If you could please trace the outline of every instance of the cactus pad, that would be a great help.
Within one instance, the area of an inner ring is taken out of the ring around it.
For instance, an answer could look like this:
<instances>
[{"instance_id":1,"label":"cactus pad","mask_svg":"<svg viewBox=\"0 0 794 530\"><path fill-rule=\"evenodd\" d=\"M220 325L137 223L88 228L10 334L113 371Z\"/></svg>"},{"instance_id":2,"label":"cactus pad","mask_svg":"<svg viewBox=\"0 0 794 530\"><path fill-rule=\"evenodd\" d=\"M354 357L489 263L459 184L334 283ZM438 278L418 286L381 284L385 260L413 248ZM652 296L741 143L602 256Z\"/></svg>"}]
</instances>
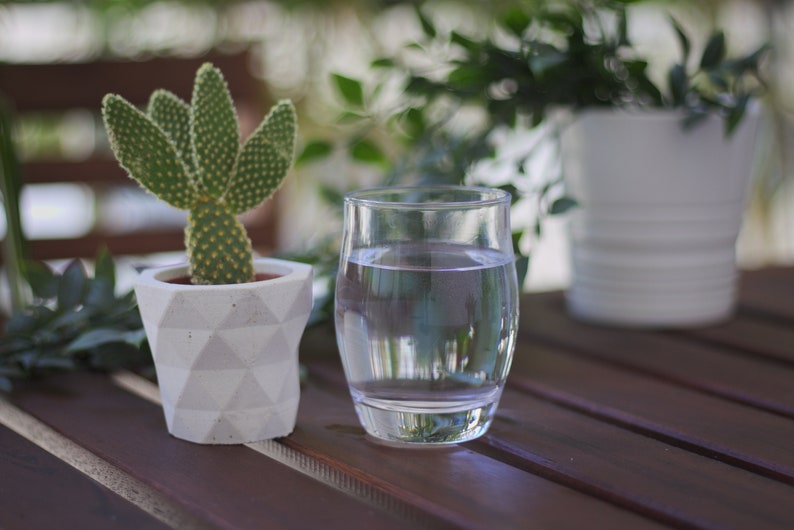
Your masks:
<instances>
[{"instance_id":1,"label":"cactus pad","mask_svg":"<svg viewBox=\"0 0 794 530\"><path fill-rule=\"evenodd\" d=\"M254 278L251 244L244 227L236 217L212 199L204 198L189 212L186 230L186 240L192 283L206 285L236 283L237 278Z\"/></svg>"},{"instance_id":2,"label":"cactus pad","mask_svg":"<svg viewBox=\"0 0 794 530\"><path fill-rule=\"evenodd\" d=\"M235 216L256 206L269 197L279 188L293 161L297 127L295 111L291 102L285 100L278 103L246 142L241 146L237 118L225 80L218 69L207 63L198 69L190 106L167 90L157 90L152 94L146 115L118 95L107 95L103 101L103 117L114 154L124 169L147 190L173 206L189 211L185 237L192 282L196 284L226 284L253 281L254 276L252 247L244 227Z\"/></svg>"}]
</instances>

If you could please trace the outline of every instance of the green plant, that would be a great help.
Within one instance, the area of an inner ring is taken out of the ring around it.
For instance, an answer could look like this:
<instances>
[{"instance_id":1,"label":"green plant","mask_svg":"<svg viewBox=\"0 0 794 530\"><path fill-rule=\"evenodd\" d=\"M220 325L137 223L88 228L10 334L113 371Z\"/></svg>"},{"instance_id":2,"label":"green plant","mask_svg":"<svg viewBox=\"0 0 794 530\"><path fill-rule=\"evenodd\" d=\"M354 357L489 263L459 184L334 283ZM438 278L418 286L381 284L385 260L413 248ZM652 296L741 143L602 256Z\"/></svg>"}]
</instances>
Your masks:
<instances>
[{"instance_id":1,"label":"green plant","mask_svg":"<svg viewBox=\"0 0 794 530\"><path fill-rule=\"evenodd\" d=\"M5 331L0 342L0 391L11 391L13 380L29 379L53 372L86 369L105 370L151 366L151 357L133 292L115 295L116 279L114 263L108 251L100 251L96 259L94 277L87 275L82 263L77 260L71 262L62 273L57 273L45 265L29 262L26 273L35 298L32 304L14 313L7 322Z\"/></svg>"},{"instance_id":2,"label":"green plant","mask_svg":"<svg viewBox=\"0 0 794 530\"><path fill-rule=\"evenodd\" d=\"M151 94L147 113L143 113L120 96L109 94L103 100L103 115L111 146L118 161L141 186L172 206L189 211L185 235L191 281L195 284L219 284L244 283L254 280L253 255L250 240L237 216L266 200L278 189L292 164L297 128L295 109L288 99L278 102L250 137L241 145L238 123L232 100L221 71L206 62L197 72L191 101L189 105L170 92L160 89Z\"/></svg>"},{"instance_id":3,"label":"green plant","mask_svg":"<svg viewBox=\"0 0 794 530\"><path fill-rule=\"evenodd\" d=\"M403 68L407 73L406 93L430 102L451 98L461 103L477 105L487 111L487 129L502 124L514 126L519 118L526 117L534 126L543 121L548 111L561 106L577 109L588 107L659 107L684 109L688 117L685 123L691 125L710 112L718 112L726 118L726 131L729 135L741 119L749 102L763 86L758 66L767 49L766 45L742 57L728 58L725 33L718 30L711 34L701 56L694 61L691 39L674 19L670 21L682 48L682 60L670 67L664 91L649 76L649 60L641 56L629 38L627 6L638 0L574 0L562 3L539 2L510 9L497 20L498 33L507 38L468 36L455 31L443 36L420 12L427 40L418 45L423 49L434 49L432 42L445 41L443 47L455 51L437 70L447 72L439 78L436 71L425 74L413 68ZM395 63L382 59L377 65L395 67Z\"/></svg>"},{"instance_id":4,"label":"green plant","mask_svg":"<svg viewBox=\"0 0 794 530\"><path fill-rule=\"evenodd\" d=\"M25 239L21 224L20 199L22 183L17 152L12 132L13 126L13 114L10 106L4 99L0 97L0 190L2 194L6 226L6 234L3 240L2 249L9 289L11 309L15 311L20 310L29 303L29 294L25 288L24 278L26 270L26 264Z\"/></svg>"},{"instance_id":5,"label":"green plant","mask_svg":"<svg viewBox=\"0 0 794 530\"><path fill-rule=\"evenodd\" d=\"M759 70L767 45L739 58L729 58L724 32L713 32L699 58L694 56L692 40L677 22L671 19L671 28L678 37L683 58L670 68L662 90L652 77L649 61L640 54L629 37L629 6L640 0L570 0L558 1L514 2L496 14L492 24L476 35L457 30L443 32L422 9L415 10L422 36L394 55L378 58L371 63L378 81L373 85L340 73L331 78L345 106L339 121L353 128L343 148L355 162L371 164L384 173L384 183L389 184L408 178L421 182L474 183L471 170L483 161L498 156L494 143L494 131L533 128L548 122L547 113L558 108L580 109L594 107L649 108L680 108L685 117L682 123L689 128L711 112L724 116L726 134L731 134L742 118L750 101L765 88ZM562 174L559 168L538 169L533 164L538 151L530 147L513 162L512 178L502 186L513 194L515 202L533 201L535 216L530 229L535 238L540 235L546 216L565 212L576 204L561 193ZM303 162L326 156L340 146L339 139L310 141L298 159ZM395 84L402 88L398 101L386 102L384 95L394 91ZM475 118L461 126L458 118L466 111L473 111ZM520 227L514 235L517 251L523 238L527 231ZM333 191L323 190L325 195L334 196Z\"/></svg>"}]
</instances>

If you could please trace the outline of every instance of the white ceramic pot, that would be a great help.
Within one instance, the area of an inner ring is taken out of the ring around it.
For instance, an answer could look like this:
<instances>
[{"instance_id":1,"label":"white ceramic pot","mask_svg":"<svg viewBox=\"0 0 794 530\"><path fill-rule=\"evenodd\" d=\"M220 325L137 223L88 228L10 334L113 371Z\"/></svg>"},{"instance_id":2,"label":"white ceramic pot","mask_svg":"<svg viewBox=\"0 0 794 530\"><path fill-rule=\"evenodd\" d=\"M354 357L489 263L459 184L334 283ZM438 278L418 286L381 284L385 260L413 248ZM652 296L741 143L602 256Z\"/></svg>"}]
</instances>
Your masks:
<instances>
[{"instance_id":1,"label":"white ceramic pot","mask_svg":"<svg viewBox=\"0 0 794 530\"><path fill-rule=\"evenodd\" d=\"M759 114L752 111L729 139L725 137L723 121L714 115L690 130L682 129L682 113L669 111L619 111L610 108L584 111L563 134L567 191L581 205L571 216L572 283L567 295L569 312L581 319L609 324L654 327L685 327L717 322L731 315L735 302L736 282L735 244L740 230L752 173Z\"/></svg>"},{"instance_id":2,"label":"white ceramic pot","mask_svg":"<svg viewBox=\"0 0 794 530\"><path fill-rule=\"evenodd\" d=\"M298 346L312 307L312 267L304 264L267 258L255 261L256 274L276 275L271 279L235 285L198 286L171 282L187 276L187 265L145 270L138 279L135 290L144 325L153 355L168 431L175 437L197 443L214 444L239 444L285 436L294 430L300 391L299 382Z\"/></svg>"}]
</instances>

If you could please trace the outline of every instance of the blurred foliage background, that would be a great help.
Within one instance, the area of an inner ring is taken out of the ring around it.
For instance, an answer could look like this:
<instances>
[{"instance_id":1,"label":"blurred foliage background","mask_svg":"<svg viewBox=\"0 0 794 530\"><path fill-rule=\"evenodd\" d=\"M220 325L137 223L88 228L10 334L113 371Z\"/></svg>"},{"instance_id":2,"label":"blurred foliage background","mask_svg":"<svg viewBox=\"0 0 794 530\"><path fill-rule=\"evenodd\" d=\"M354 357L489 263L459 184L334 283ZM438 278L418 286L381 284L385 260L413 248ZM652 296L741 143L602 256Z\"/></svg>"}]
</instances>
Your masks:
<instances>
[{"instance_id":1,"label":"blurred foliage background","mask_svg":"<svg viewBox=\"0 0 794 530\"><path fill-rule=\"evenodd\" d=\"M453 32L475 37L500 39L499 21L516 8L535 8L540 4L561 4L563 0L437 0L415 1L383 0L185 0L179 1L129 0L37 1L0 3L0 62L72 62L109 56L142 59L158 56L199 56L213 50L251 49L254 53L253 71L262 80L263 96L271 100L287 96L296 102L300 118L302 158L281 197L289 205L281 209L280 238L284 249L301 254L326 249L334 261L333 246L340 229L338 212L342 193L350 189L427 177L390 121L403 99L404 78L389 65L398 62L432 75L452 52L448 39L431 38ZM692 46L702 48L713 27L725 28L734 53L747 53L768 41L773 46L766 66L770 83L766 103L775 118L765 134L751 210L740 244L740 256L746 266L794 260L794 189L791 164L794 99L794 1L783 0L575 0L580 9L611 3L627 4L630 17L628 31L637 48L664 68L649 68L649 76L661 79L681 50L668 18L671 14L692 37ZM457 173L460 181L517 186L529 200L516 206L515 223L527 225L519 245L534 255L529 288L557 287L565 284L564 227L551 219L539 239L539 221L563 193L555 188L559 171L556 153L539 149L532 168L497 162L514 156L508 137L516 131L489 138L499 157L467 148L457 150L462 158L448 160L447 175ZM77 158L104 140L91 119L78 115L19 124L17 134L21 158L52 150ZM464 129L479 119L478 109L461 107L455 123ZM43 218L35 197L22 201L31 226ZM424 151L425 161L455 150L454 144ZM521 141L536 141L528 126ZM56 219L50 229L64 225ZM82 220L72 219L79 231Z\"/></svg>"}]
</instances>

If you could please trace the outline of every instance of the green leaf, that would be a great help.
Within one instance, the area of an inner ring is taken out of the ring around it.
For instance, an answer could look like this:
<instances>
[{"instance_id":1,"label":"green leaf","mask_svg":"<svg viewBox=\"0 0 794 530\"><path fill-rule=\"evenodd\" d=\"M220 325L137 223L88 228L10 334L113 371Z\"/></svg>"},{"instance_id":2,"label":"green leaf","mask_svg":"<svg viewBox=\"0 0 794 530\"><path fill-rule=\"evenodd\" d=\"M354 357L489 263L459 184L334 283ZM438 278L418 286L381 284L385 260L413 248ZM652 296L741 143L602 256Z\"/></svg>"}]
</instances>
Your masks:
<instances>
[{"instance_id":1,"label":"green leaf","mask_svg":"<svg viewBox=\"0 0 794 530\"><path fill-rule=\"evenodd\" d=\"M176 95L166 90L160 89L153 92L149 101L147 113L152 119L167 135L175 147L181 161L190 172L195 173L195 158L192 144L190 128L190 106Z\"/></svg>"},{"instance_id":2,"label":"green leaf","mask_svg":"<svg viewBox=\"0 0 794 530\"><path fill-rule=\"evenodd\" d=\"M256 206L272 195L281 185L293 163L297 132L297 115L291 100L281 100L272 108L267 116L245 143L242 148L233 172L233 177L224 196L229 211L238 214L243 213Z\"/></svg>"},{"instance_id":3,"label":"green leaf","mask_svg":"<svg viewBox=\"0 0 794 530\"><path fill-rule=\"evenodd\" d=\"M678 22L672 17L668 18L676 34L680 44L682 52L682 64L687 64L690 55L691 49L691 45L690 40Z\"/></svg>"},{"instance_id":4,"label":"green leaf","mask_svg":"<svg viewBox=\"0 0 794 530\"><path fill-rule=\"evenodd\" d=\"M86 275L82 263L78 260L73 260L62 274L60 283L58 287L57 303L59 311L65 311L76 307L81 303L86 287Z\"/></svg>"},{"instance_id":5,"label":"green leaf","mask_svg":"<svg viewBox=\"0 0 794 530\"><path fill-rule=\"evenodd\" d=\"M507 11L499 22L512 33L518 37L522 37L529 26L531 22L531 18L522 8L512 8Z\"/></svg>"},{"instance_id":6,"label":"green leaf","mask_svg":"<svg viewBox=\"0 0 794 530\"><path fill-rule=\"evenodd\" d=\"M240 135L236 114L231 96L222 73L209 63L205 63L197 70L191 103L191 138L198 168L199 180L211 197L220 198L226 190L240 150Z\"/></svg>"},{"instance_id":7,"label":"green leaf","mask_svg":"<svg viewBox=\"0 0 794 530\"><path fill-rule=\"evenodd\" d=\"M37 320L35 316L29 312L17 312L10 317L6 323L5 327L6 335L31 335L36 329ZM46 308L47 311L52 312L49 308Z\"/></svg>"},{"instance_id":8,"label":"green leaf","mask_svg":"<svg viewBox=\"0 0 794 530\"><path fill-rule=\"evenodd\" d=\"M364 101L363 87L360 81L337 73L332 74L332 79L336 88L339 93L347 103L356 107L363 107Z\"/></svg>"},{"instance_id":9,"label":"green leaf","mask_svg":"<svg viewBox=\"0 0 794 530\"><path fill-rule=\"evenodd\" d=\"M578 206L578 202L574 199L569 197L560 197L552 202L551 206L549 208L549 215L559 215L565 213L574 208Z\"/></svg>"},{"instance_id":10,"label":"green leaf","mask_svg":"<svg viewBox=\"0 0 794 530\"><path fill-rule=\"evenodd\" d=\"M450 35L450 42L459 46L463 48L471 54L473 54L480 50L480 44L477 42L453 30Z\"/></svg>"},{"instance_id":11,"label":"green leaf","mask_svg":"<svg viewBox=\"0 0 794 530\"><path fill-rule=\"evenodd\" d=\"M362 113L353 112L353 111L346 110L342 111L336 119L336 123L343 124L357 123L367 119L366 115Z\"/></svg>"},{"instance_id":12,"label":"green leaf","mask_svg":"<svg viewBox=\"0 0 794 530\"><path fill-rule=\"evenodd\" d=\"M675 64L670 70L668 76L668 81L670 90L674 105L679 106L684 104L687 94L689 91L689 81L684 66L680 64Z\"/></svg>"},{"instance_id":13,"label":"green leaf","mask_svg":"<svg viewBox=\"0 0 794 530\"><path fill-rule=\"evenodd\" d=\"M373 60L370 64L370 68L392 68L396 66L395 62L392 58L384 57Z\"/></svg>"},{"instance_id":14,"label":"green leaf","mask_svg":"<svg viewBox=\"0 0 794 530\"><path fill-rule=\"evenodd\" d=\"M549 50L541 53L531 56L528 61L531 70L533 74L541 78L547 71L566 63L568 61L569 57L567 53L555 50Z\"/></svg>"},{"instance_id":15,"label":"green leaf","mask_svg":"<svg viewBox=\"0 0 794 530\"><path fill-rule=\"evenodd\" d=\"M735 105L729 109L726 119L726 125L725 134L728 138L733 134L741 122L744 116L751 97L749 94L745 94L740 97Z\"/></svg>"},{"instance_id":16,"label":"green leaf","mask_svg":"<svg viewBox=\"0 0 794 530\"><path fill-rule=\"evenodd\" d=\"M628 24L628 18L627 13L625 8L621 8L618 12L618 29L617 27L618 43L617 41L618 46L630 46L631 44L629 39Z\"/></svg>"},{"instance_id":17,"label":"green leaf","mask_svg":"<svg viewBox=\"0 0 794 530\"><path fill-rule=\"evenodd\" d=\"M34 348L29 350L17 353L14 358L14 361L25 374L32 374L38 361L42 354L41 350Z\"/></svg>"},{"instance_id":18,"label":"green leaf","mask_svg":"<svg viewBox=\"0 0 794 530\"><path fill-rule=\"evenodd\" d=\"M72 308L72 309L60 312L51 322L46 331L51 331L57 334L65 335L73 332L74 328L84 328L88 323L90 316L95 312L82 308ZM52 338L57 340L57 337Z\"/></svg>"},{"instance_id":19,"label":"green leaf","mask_svg":"<svg viewBox=\"0 0 794 530\"><path fill-rule=\"evenodd\" d=\"M12 336L8 333L0 342L0 359L11 356L17 352L26 350L31 348L33 340L29 333L24 337ZM11 368L8 367L4 367L0 363L0 375Z\"/></svg>"},{"instance_id":20,"label":"green leaf","mask_svg":"<svg viewBox=\"0 0 794 530\"><path fill-rule=\"evenodd\" d=\"M176 148L162 129L148 117L120 96L108 95L103 100L102 112L111 147L118 161L131 177L162 200L179 209L189 209L195 198L193 184L184 165L177 154Z\"/></svg>"},{"instance_id":21,"label":"green leaf","mask_svg":"<svg viewBox=\"0 0 794 530\"><path fill-rule=\"evenodd\" d=\"M765 43L757 49L740 60L743 67L742 71L748 70L757 72L759 67L760 62L766 54L770 51L771 47L769 44Z\"/></svg>"},{"instance_id":22,"label":"green leaf","mask_svg":"<svg viewBox=\"0 0 794 530\"><path fill-rule=\"evenodd\" d=\"M449 73L447 79L447 83L450 88L465 95L478 93L484 87L484 83L488 82L489 77L486 73L486 68L477 64L462 64Z\"/></svg>"},{"instance_id":23,"label":"green leaf","mask_svg":"<svg viewBox=\"0 0 794 530\"><path fill-rule=\"evenodd\" d=\"M404 112L402 122L407 134L414 139L418 138L424 134L427 128L427 126L422 108L411 107Z\"/></svg>"},{"instance_id":24,"label":"green leaf","mask_svg":"<svg viewBox=\"0 0 794 530\"><path fill-rule=\"evenodd\" d=\"M114 261L112 256L107 248L103 246L97 254L95 261L95 267L94 278L104 280L115 288L116 280L116 270Z\"/></svg>"},{"instance_id":25,"label":"green leaf","mask_svg":"<svg viewBox=\"0 0 794 530\"><path fill-rule=\"evenodd\" d=\"M0 376L4 377L13 378L19 378L24 376L24 372L16 366L0 366Z\"/></svg>"},{"instance_id":26,"label":"green leaf","mask_svg":"<svg viewBox=\"0 0 794 530\"><path fill-rule=\"evenodd\" d=\"M438 83L432 81L424 77L413 75L409 80L406 86L405 91L409 94L431 97L438 93L443 93L447 91L446 87Z\"/></svg>"},{"instance_id":27,"label":"green leaf","mask_svg":"<svg viewBox=\"0 0 794 530\"><path fill-rule=\"evenodd\" d=\"M319 188L320 195L324 202L330 205L338 207L342 205L344 200L344 194L333 188L323 185L322 184Z\"/></svg>"},{"instance_id":28,"label":"green leaf","mask_svg":"<svg viewBox=\"0 0 794 530\"><path fill-rule=\"evenodd\" d=\"M51 356L39 356L32 365L32 368L39 370L73 370L75 367L75 361L68 357Z\"/></svg>"},{"instance_id":29,"label":"green leaf","mask_svg":"<svg viewBox=\"0 0 794 530\"><path fill-rule=\"evenodd\" d=\"M721 91L729 91L729 81L725 78L724 73L715 71L710 71L708 74L709 81L718 89Z\"/></svg>"},{"instance_id":30,"label":"green leaf","mask_svg":"<svg viewBox=\"0 0 794 530\"><path fill-rule=\"evenodd\" d=\"M71 342L70 342L65 351L69 354L92 349L103 345L121 343L128 344L139 348L146 338L144 329L134 330L123 330L111 328L101 328L91 330L81 335Z\"/></svg>"},{"instance_id":31,"label":"green leaf","mask_svg":"<svg viewBox=\"0 0 794 530\"><path fill-rule=\"evenodd\" d=\"M315 140L306 144L301 152L298 156L296 162L296 166L327 157L333 150L333 145L329 142L322 140Z\"/></svg>"},{"instance_id":32,"label":"green leaf","mask_svg":"<svg viewBox=\"0 0 794 530\"><path fill-rule=\"evenodd\" d=\"M88 282L84 301L85 305L95 310L103 310L110 311L115 308L117 301L115 295L115 285L106 278L96 277Z\"/></svg>"},{"instance_id":33,"label":"green leaf","mask_svg":"<svg viewBox=\"0 0 794 530\"><path fill-rule=\"evenodd\" d=\"M498 187L498 189L508 192L511 196L511 205L515 204L515 203L521 199L520 195L516 186L512 184L506 184Z\"/></svg>"},{"instance_id":34,"label":"green leaf","mask_svg":"<svg viewBox=\"0 0 794 530\"><path fill-rule=\"evenodd\" d=\"M415 11L418 19L420 23L422 29L426 36L432 39L437 36L437 31L434 25L424 13L417 7Z\"/></svg>"},{"instance_id":35,"label":"green leaf","mask_svg":"<svg viewBox=\"0 0 794 530\"><path fill-rule=\"evenodd\" d=\"M725 57L726 51L725 34L721 31L717 31L710 38L704 50L700 63L700 69L709 69L717 66Z\"/></svg>"},{"instance_id":36,"label":"green leaf","mask_svg":"<svg viewBox=\"0 0 794 530\"><path fill-rule=\"evenodd\" d=\"M108 370L115 370L132 367L140 366L150 361L150 355L135 347L125 343L108 343L95 347L92 351L89 360L89 366L95 369Z\"/></svg>"},{"instance_id":37,"label":"green leaf","mask_svg":"<svg viewBox=\"0 0 794 530\"><path fill-rule=\"evenodd\" d=\"M50 267L43 263L35 261L29 261L25 268L26 279L31 287L35 296L42 299L48 299L53 298L57 295L58 281L54 273Z\"/></svg>"},{"instance_id":38,"label":"green leaf","mask_svg":"<svg viewBox=\"0 0 794 530\"><path fill-rule=\"evenodd\" d=\"M386 165L388 161L384 153L374 142L366 139L361 139L353 144L350 151L353 159L359 162L377 165Z\"/></svg>"}]
</instances>

